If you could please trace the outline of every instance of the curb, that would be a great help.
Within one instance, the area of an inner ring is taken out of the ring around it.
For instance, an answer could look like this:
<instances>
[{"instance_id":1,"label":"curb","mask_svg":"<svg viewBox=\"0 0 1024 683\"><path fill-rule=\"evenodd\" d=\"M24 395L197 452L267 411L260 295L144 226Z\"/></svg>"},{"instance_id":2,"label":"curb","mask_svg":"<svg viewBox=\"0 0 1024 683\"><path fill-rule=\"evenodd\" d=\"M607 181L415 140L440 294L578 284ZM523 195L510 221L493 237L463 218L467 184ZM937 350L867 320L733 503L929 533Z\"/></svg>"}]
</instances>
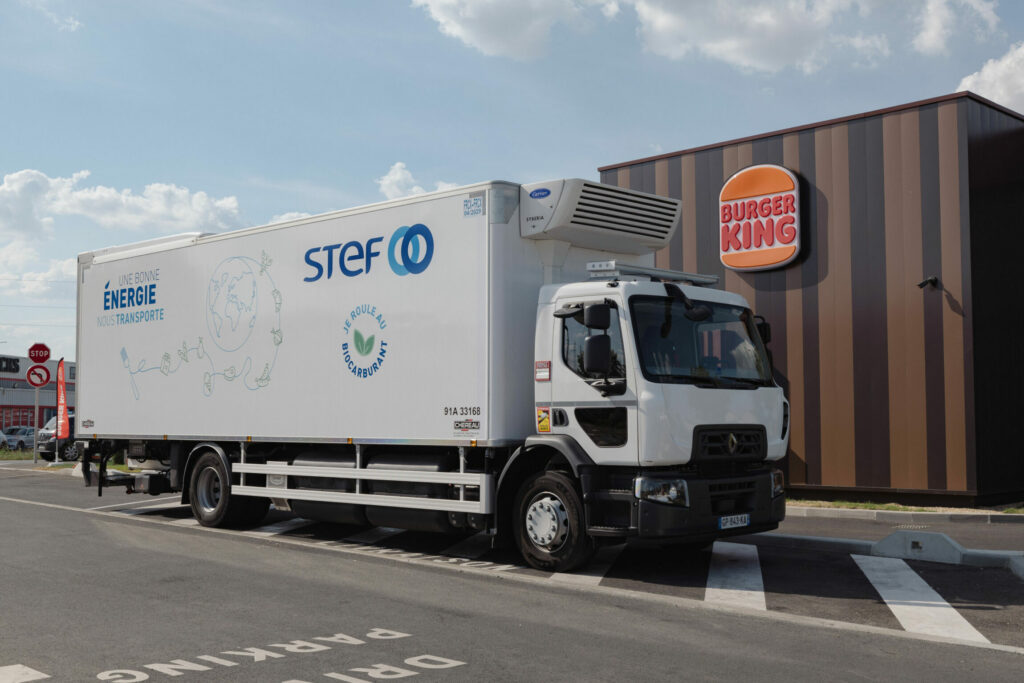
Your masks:
<instances>
[{"instance_id":1,"label":"curb","mask_svg":"<svg viewBox=\"0 0 1024 683\"><path fill-rule=\"evenodd\" d=\"M752 543L759 545L814 550L826 550L836 552L903 559L910 559L957 565L984 567L1006 568L1020 578L1024 580L1024 551L1007 551L966 549L944 533L900 530L877 542L855 539L820 537L773 533L760 535Z\"/></svg>"},{"instance_id":2,"label":"curb","mask_svg":"<svg viewBox=\"0 0 1024 683\"><path fill-rule=\"evenodd\" d=\"M954 522L1000 524L1024 524L1024 514L982 513L921 512L810 507L787 505L786 517L840 518L898 522Z\"/></svg>"}]
</instances>

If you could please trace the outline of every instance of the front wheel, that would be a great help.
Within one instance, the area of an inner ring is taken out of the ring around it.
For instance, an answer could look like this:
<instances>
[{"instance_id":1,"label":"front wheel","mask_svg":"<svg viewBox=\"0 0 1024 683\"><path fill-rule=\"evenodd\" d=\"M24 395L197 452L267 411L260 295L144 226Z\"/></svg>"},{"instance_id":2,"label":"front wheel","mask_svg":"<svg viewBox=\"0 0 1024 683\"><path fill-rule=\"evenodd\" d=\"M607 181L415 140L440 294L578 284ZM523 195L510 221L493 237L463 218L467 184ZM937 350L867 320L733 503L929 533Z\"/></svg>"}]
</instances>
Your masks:
<instances>
[{"instance_id":1,"label":"front wheel","mask_svg":"<svg viewBox=\"0 0 1024 683\"><path fill-rule=\"evenodd\" d=\"M516 524L515 531L516 542L523 557L532 567L545 571L564 572L581 567L590 560L596 549L595 540L586 534L584 510L582 500L572 480L561 472L550 471L536 474L525 482L518 492L515 503Z\"/></svg>"},{"instance_id":2,"label":"front wheel","mask_svg":"<svg viewBox=\"0 0 1024 683\"><path fill-rule=\"evenodd\" d=\"M67 462L75 461L78 460L78 453L74 443L69 443L60 450L60 460Z\"/></svg>"},{"instance_id":3,"label":"front wheel","mask_svg":"<svg viewBox=\"0 0 1024 683\"><path fill-rule=\"evenodd\" d=\"M201 525L209 527L240 527L256 525L264 518L269 507L269 499L232 495L230 476L218 455L212 452L207 452L200 457L192 472L189 491L191 508L194 516Z\"/></svg>"}]
</instances>

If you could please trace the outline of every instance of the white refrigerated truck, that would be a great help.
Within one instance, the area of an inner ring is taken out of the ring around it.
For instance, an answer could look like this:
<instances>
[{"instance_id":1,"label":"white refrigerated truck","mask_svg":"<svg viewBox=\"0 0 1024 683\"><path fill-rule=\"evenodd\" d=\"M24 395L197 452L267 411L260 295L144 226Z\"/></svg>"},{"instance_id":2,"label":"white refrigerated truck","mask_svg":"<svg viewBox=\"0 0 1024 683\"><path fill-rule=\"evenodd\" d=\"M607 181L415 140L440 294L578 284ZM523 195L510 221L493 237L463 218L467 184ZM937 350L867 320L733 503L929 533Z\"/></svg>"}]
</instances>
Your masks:
<instances>
[{"instance_id":1,"label":"white refrigerated truck","mask_svg":"<svg viewBox=\"0 0 1024 683\"><path fill-rule=\"evenodd\" d=\"M653 253L668 243L681 215L679 201L577 179L523 185L496 181L224 234L186 234L85 253L78 256L78 447L85 460L86 482L153 494L179 490L202 526L256 525L271 505L311 519L436 531L481 530L514 541L530 565L560 572L584 565L598 545L636 537L702 545L722 536L776 528L785 513L782 473L773 465L787 453L788 404L774 380L765 346L769 332L741 296L709 287L718 278L654 269ZM106 471L106 461L121 451L144 469L135 475Z\"/></svg>"}]
</instances>

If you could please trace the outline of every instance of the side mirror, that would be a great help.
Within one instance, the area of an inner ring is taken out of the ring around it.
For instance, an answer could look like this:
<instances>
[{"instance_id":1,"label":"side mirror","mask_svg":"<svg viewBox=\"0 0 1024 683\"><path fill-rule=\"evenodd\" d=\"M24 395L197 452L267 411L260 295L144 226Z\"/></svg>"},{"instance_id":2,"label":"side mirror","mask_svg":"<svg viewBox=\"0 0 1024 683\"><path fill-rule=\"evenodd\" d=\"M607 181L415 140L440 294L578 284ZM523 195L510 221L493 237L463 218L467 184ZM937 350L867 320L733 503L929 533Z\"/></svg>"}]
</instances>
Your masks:
<instances>
[{"instance_id":1,"label":"side mirror","mask_svg":"<svg viewBox=\"0 0 1024 683\"><path fill-rule=\"evenodd\" d=\"M771 328L769 323L761 316L755 316L755 323L758 333L764 344L768 344L771 340Z\"/></svg>"},{"instance_id":2,"label":"side mirror","mask_svg":"<svg viewBox=\"0 0 1024 683\"><path fill-rule=\"evenodd\" d=\"M611 367L611 340L609 335L605 334L587 336L584 342L583 359L584 371L589 374L595 374L603 377L609 374Z\"/></svg>"},{"instance_id":3,"label":"side mirror","mask_svg":"<svg viewBox=\"0 0 1024 683\"><path fill-rule=\"evenodd\" d=\"M595 303L586 305L584 309L584 324L587 328L603 330L609 329L611 322L611 307L606 303Z\"/></svg>"}]
</instances>

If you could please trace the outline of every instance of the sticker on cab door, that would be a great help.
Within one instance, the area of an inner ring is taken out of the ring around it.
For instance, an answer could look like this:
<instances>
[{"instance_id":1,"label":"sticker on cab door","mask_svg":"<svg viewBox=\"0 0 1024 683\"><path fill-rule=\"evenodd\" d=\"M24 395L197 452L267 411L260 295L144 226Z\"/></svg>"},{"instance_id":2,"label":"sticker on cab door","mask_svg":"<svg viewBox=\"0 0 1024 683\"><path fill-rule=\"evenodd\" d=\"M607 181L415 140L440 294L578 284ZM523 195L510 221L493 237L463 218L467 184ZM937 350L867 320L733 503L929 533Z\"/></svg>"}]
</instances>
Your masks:
<instances>
[{"instance_id":1,"label":"sticker on cab door","mask_svg":"<svg viewBox=\"0 0 1024 683\"><path fill-rule=\"evenodd\" d=\"M537 425L538 432L551 432L550 423L550 408L537 408Z\"/></svg>"}]
</instances>

